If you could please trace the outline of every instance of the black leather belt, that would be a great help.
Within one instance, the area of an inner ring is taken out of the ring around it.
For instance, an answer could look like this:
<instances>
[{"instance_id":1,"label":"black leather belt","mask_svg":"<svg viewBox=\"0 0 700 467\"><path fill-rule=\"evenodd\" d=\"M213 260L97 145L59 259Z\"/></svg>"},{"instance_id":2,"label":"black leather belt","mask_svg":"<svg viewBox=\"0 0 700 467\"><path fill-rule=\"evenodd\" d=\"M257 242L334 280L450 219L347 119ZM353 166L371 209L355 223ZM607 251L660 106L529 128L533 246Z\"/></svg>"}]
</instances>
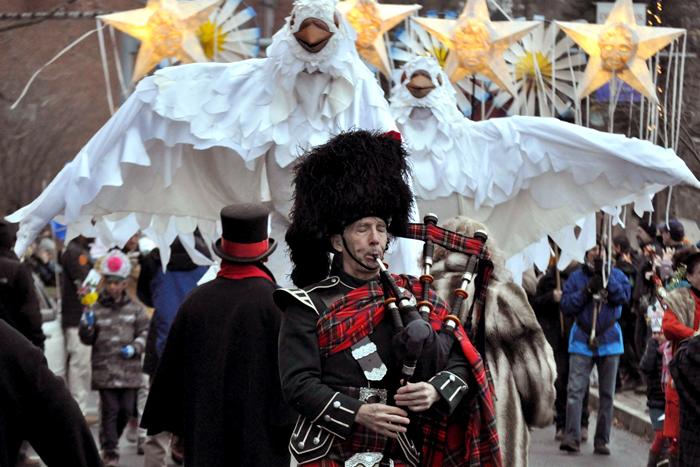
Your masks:
<instances>
[{"instance_id":1,"label":"black leather belt","mask_svg":"<svg viewBox=\"0 0 700 467\"><path fill-rule=\"evenodd\" d=\"M359 400L366 403L378 403L387 404L389 394L387 389L382 388L356 387L334 386L329 386L334 390Z\"/></svg>"}]
</instances>

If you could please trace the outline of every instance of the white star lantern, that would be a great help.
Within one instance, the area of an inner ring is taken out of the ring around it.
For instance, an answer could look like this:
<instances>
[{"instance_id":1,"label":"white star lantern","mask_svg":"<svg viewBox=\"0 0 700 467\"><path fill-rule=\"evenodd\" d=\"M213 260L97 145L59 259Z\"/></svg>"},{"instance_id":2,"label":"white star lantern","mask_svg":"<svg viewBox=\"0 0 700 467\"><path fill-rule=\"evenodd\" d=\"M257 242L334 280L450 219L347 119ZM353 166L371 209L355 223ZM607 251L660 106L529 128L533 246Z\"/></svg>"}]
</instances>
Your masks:
<instances>
[{"instance_id":1,"label":"white star lantern","mask_svg":"<svg viewBox=\"0 0 700 467\"><path fill-rule=\"evenodd\" d=\"M646 61L677 38L685 33L685 29L638 26L635 21L632 0L617 0L605 23L601 25L595 24L564 22L555 23L589 55L589 59L584 76L578 87L578 98L581 99L593 92L611 80L615 75L654 102L658 103L656 92Z\"/></svg>"},{"instance_id":2,"label":"white star lantern","mask_svg":"<svg viewBox=\"0 0 700 467\"><path fill-rule=\"evenodd\" d=\"M164 58L174 59L186 63L208 61L196 33L199 27L215 9L222 0L198 0L183 2L176 0L149 0L144 8L105 15L98 17L103 21L141 41L132 77L132 83L137 82L153 69Z\"/></svg>"},{"instance_id":3,"label":"white star lantern","mask_svg":"<svg viewBox=\"0 0 700 467\"><path fill-rule=\"evenodd\" d=\"M346 0L338 3L336 7L350 23L357 33L356 46L359 54L388 78L391 79L391 69L384 37L386 33L414 12L422 8L419 4L410 5L402 5L380 4L373 0Z\"/></svg>"},{"instance_id":4,"label":"white star lantern","mask_svg":"<svg viewBox=\"0 0 700 467\"><path fill-rule=\"evenodd\" d=\"M472 74L481 73L514 96L516 91L503 54L511 45L541 23L540 21L514 21L492 22L489 15L486 0L469 0L458 19L417 18L413 19L434 36L450 50L444 69L451 82L456 82Z\"/></svg>"}]
</instances>

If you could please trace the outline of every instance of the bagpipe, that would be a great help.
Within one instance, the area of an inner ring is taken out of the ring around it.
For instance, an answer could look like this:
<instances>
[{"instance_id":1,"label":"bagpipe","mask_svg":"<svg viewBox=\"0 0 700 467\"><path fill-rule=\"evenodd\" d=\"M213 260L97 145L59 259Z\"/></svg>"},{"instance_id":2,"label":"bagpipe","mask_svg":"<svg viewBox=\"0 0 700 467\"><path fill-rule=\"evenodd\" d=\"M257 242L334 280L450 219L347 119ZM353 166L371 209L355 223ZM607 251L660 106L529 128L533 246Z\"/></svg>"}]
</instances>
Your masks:
<instances>
[{"instance_id":1,"label":"bagpipe","mask_svg":"<svg viewBox=\"0 0 700 467\"><path fill-rule=\"evenodd\" d=\"M475 298L472 302L463 327L478 351L483 355L485 348L483 312L487 288L493 269L489 251L485 246L488 236L483 230L476 231L473 237L468 237L437 226L438 217L434 214L429 214L424 217L424 224L409 224L409 230L404 237L424 241L421 277L419 279L422 289L419 297L415 297L400 288L381 260L377 258L381 279L385 287L385 307L391 314L396 332L395 341L398 354L403 355L402 380L405 383L414 375L417 363L424 348L428 346L433 347L437 352L438 366L443 367L446 363L455 339L455 331L462 324L458 318L463 302L470 296L467 290L473 282ZM431 325L431 315L435 305L430 301L431 289L434 278L431 274L434 252L436 244L450 251L466 254L468 258L461 280L460 286L453 292L452 314L444 315L442 328L435 331Z\"/></svg>"}]
</instances>

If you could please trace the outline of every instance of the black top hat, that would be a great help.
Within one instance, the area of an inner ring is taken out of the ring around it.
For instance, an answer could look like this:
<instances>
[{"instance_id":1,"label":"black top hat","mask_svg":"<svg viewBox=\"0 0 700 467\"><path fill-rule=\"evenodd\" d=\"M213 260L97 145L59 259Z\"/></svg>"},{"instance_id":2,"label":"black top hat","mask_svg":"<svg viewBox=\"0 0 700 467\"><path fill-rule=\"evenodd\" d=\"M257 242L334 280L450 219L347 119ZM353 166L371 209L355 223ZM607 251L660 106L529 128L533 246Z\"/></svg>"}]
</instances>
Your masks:
<instances>
[{"instance_id":1,"label":"black top hat","mask_svg":"<svg viewBox=\"0 0 700 467\"><path fill-rule=\"evenodd\" d=\"M222 238L218 240L213 247L215 253L224 260L234 263L240 263L244 264L260 262L273 253L277 246L275 240L268 237L269 217L270 211L260 204L240 204L227 206L221 210L222 230Z\"/></svg>"}]
</instances>

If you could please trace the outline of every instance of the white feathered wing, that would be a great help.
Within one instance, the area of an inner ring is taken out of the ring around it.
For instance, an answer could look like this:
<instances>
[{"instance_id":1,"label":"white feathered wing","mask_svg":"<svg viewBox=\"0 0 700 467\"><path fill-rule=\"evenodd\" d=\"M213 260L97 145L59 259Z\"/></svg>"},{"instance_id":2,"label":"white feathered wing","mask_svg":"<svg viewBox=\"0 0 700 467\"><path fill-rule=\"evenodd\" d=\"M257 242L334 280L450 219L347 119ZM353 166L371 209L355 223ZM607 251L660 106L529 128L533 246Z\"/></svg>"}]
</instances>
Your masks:
<instances>
[{"instance_id":1,"label":"white feathered wing","mask_svg":"<svg viewBox=\"0 0 700 467\"><path fill-rule=\"evenodd\" d=\"M399 130L404 136L414 159L414 179L420 212L434 212L444 219L461 213L487 224L509 260L508 265L516 277L533 263L546 265L550 255L545 236L550 235L559 239L560 246L578 250L568 252L569 257L581 259L587 245L596 238L586 234L577 247L571 228L577 223L594 229L595 223L581 221L602 209L614 213L619 212L615 207L635 202L638 211L651 210L651 196L665 187L684 183L700 187L700 183L680 158L672 151L642 140L606 133L548 118L518 116L474 122L458 113L449 81L435 61L427 57L418 57L406 65L405 81L394 88L391 108ZM431 74L436 89L423 99L413 98L404 85L417 69L423 69ZM436 78L441 74L444 87Z\"/></svg>"},{"instance_id":2,"label":"white feathered wing","mask_svg":"<svg viewBox=\"0 0 700 467\"><path fill-rule=\"evenodd\" d=\"M34 202L8 217L10 222L21 222L15 251L21 255L51 218L70 225L69 238L83 232L122 244L139 228L150 234L164 253L177 235L190 239L197 226L210 241L220 235L219 211L224 205L242 202L270 202L277 212L272 234L282 240L290 205L293 160L300 154L341 131L356 128L387 131L395 129L383 93L372 73L362 63L354 47L355 32L328 0L302 0L294 3L295 22L289 21L274 37L266 59L255 59L229 64L196 64L167 68L142 81L127 101ZM307 16L326 19L335 35L322 51L314 55L301 48L292 35ZM275 254L284 261L284 248Z\"/></svg>"}]
</instances>

